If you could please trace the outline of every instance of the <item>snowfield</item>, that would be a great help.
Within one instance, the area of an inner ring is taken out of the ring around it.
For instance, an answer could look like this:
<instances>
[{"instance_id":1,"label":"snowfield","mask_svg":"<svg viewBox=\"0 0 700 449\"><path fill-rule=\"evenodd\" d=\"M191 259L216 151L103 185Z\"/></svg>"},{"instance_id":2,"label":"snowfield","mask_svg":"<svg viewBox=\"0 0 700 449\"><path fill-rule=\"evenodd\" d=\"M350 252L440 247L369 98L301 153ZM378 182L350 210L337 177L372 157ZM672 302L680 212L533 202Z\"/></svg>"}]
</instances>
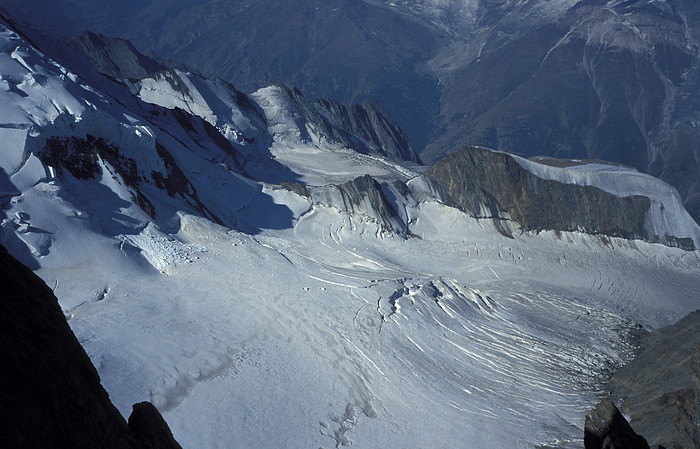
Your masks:
<instances>
[{"instance_id":1,"label":"snowfield","mask_svg":"<svg viewBox=\"0 0 700 449\"><path fill-rule=\"evenodd\" d=\"M183 447L338 447L351 443L359 447L534 447L538 445L580 447L584 414L603 392L602 380L634 355L639 322L648 329L674 322L696 306L698 254L651 244L613 240L605 247L597 238L578 234L524 236L516 241L499 236L491 226L433 202L413 211L423 238L380 237L373 222L346 216L331 208L318 207L301 217L294 228L252 236L218 226L200 217L181 215L182 228L172 241L159 240L144 229L141 254L160 270L144 269L138 252L106 246L98 252L113 253L108 264L101 255L92 261L88 277L84 268L51 265L53 254L43 258L40 273L55 289L78 337L94 361L115 404L126 415L135 401L150 400L161 410Z\"/></svg>"},{"instance_id":2,"label":"snowfield","mask_svg":"<svg viewBox=\"0 0 700 449\"><path fill-rule=\"evenodd\" d=\"M479 220L435 200L417 178L407 184L415 196L403 197L396 186L384 186L408 232L395 232L377 218L368 199L350 213L332 186L368 173L380 181L408 181L425 169L361 154L325 140L295 119L271 86L248 97L254 109L243 107L229 86L178 72L192 94L184 97L167 81L153 80L128 87L141 98L128 98L126 86L108 93L88 86L80 77L42 54L0 22L0 219L0 242L44 279L56 294L69 324L95 365L113 402L126 417L134 403L149 400L160 410L183 448L325 448L351 446L362 448L574 448L582 445L584 416L605 392L605 379L635 355L641 332L673 323L700 306L700 253L645 242L566 232L515 233L515 239L500 235L491 220ZM603 188L617 194L645 193L665 207L654 226L700 238L698 228L677 205L677 195L660 181L623 170L591 166L557 169L522 160L524 167L541 177ZM82 180L65 168L50 166L39 157L50 138L101 136L113 145L82 156L96 164ZM311 193L250 178L275 172L277 178L315 186ZM210 129L217 129L232 145L215 144ZM215 128L171 110L167 106L189 111Z\"/></svg>"}]
</instances>

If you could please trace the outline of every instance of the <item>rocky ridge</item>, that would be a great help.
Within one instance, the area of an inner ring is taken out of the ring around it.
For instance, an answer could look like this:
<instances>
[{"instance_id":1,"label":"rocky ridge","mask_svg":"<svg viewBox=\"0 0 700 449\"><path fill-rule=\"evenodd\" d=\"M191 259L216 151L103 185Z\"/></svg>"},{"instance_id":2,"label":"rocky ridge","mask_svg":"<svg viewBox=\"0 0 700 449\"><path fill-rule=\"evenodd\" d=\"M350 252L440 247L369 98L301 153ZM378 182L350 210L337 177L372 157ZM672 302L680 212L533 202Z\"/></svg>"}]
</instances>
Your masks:
<instances>
[{"instance_id":1,"label":"rocky ridge","mask_svg":"<svg viewBox=\"0 0 700 449\"><path fill-rule=\"evenodd\" d=\"M507 220L513 220L521 230L534 232L545 230L574 231L662 243L690 250L695 248L694 236L680 236L666 235L648 227L647 216L651 203L649 197L641 195L618 196L593 185L568 184L552 179L542 178L529 171L511 155L476 147L468 147L439 161L429 168L422 177L441 201L477 217L493 219L503 234L512 235L513 231Z\"/></svg>"},{"instance_id":2,"label":"rocky ridge","mask_svg":"<svg viewBox=\"0 0 700 449\"><path fill-rule=\"evenodd\" d=\"M622 404L622 409L630 418L630 424L644 436L652 447L664 447L670 449L700 447L700 428L698 424L700 409L697 398L700 397L700 361L698 355L700 328L700 310L690 314L675 324L652 332L647 338L644 344L644 350L631 362L614 375L610 381L611 397Z\"/></svg>"},{"instance_id":3,"label":"rocky ridge","mask_svg":"<svg viewBox=\"0 0 700 449\"><path fill-rule=\"evenodd\" d=\"M608 399L603 399L590 414L586 416L585 424L584 445L585 449L614 449L618 448L633 449L649 449L649 446L644 438L635 433L627 421L620 412L618 408Z\"/></svg>"}]
</instances>

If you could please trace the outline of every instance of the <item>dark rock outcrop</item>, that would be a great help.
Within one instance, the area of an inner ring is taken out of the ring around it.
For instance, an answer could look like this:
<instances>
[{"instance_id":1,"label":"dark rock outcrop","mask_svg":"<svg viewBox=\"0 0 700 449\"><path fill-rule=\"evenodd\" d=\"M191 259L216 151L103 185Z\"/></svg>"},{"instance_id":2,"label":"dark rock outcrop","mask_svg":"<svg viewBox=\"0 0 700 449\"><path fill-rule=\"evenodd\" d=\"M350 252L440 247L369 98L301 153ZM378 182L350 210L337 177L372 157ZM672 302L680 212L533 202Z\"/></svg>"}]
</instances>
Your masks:
<instances>
[{"instance_id":1,"label":"dark rock outcrop","mask_svg":"<svg viewBox=\"0 0 700 449\"><path fill-rule=\"evenodd\" d=\"M298 89L279 85L280 88L286 97L303 119L306 125L331 141L338 142L360 153L382 156L392 159L420 163L420 159L409 142L404 132L383 106L375 98L362 104L356 104L344 105L335 101L324 99L319 99L314 102L309 102ZM310 136L301 134L303 138L310 139Z\"/></svg>"},{"instance_id":2,"label":"dark rock outcrop","mask_svg":"<svg viewBox=\"0 0 700 449\"><path fill-rule=\"evenodd\" d=\"M540 178L525 169L510 154L474 147L469 147L446 157L429 168L423 176L433 188L441 201L477 217L494 219L501 232L508 236L509 232L502 222L505 213L524 230L531 231L551 230L574 231L633 239L654 240L654 236L647 235L644 229L644 217L650 206L649 198L642 196L619 197L592 186L578 186Z\"/></svg>"},{"instance_id":3,"label":"dark rock outcrop","mask_svg":"<svg viewBox=\"0 0 700 449\"><path fill-rule=\"evenodd\" d=\"M129 418L128 423L129 428L137 435L142 443L144 448L153 449L181 449L180 445L176 442L166 422L156 408L150 402L142 402L133 405L133 411Z\"/></svg>"},{"instance_id":4,"label":"dark rock outcrop","mask_svg":"<svg viewBox=\"0 0 700 449\"><path fill-rule=\"evenodd\" d=\"M157 58L143 55L127 40L94 33L89 31L70 40L69 45L78 50L91 61L99 72L115 79L141 79L152 73L163 70L173 65Z\"/></svg>"},{"instance_id":5,"label":"dark rock outcrop","mask_svg":"<svg viewBox=\"0 0 700 449\"><path fill-rule=\"evenodd\" d=\"M630 423L646 437L653 447L664 447L671 449L700 448L700 311L695 311L673 325L651 333L644 344L645 348L634 360L613 376L610 383L613 397L623 402L625 411L630 417Z\"/></svg>"},{"instance_id":6,"label":"dark rock outcrop","mask_svg":"<svg viewBox=\"0 0 700 449\"><path fill-rule=\"evenodd\" d=\"M100 158L108 162L116 171L129 189L133 201L151 217L155 216L155 210L151 202L141 191L140 187L144 177L140 175L135 161L122 155L119 148L109 143L104 139L87 134L85 138L74 136L52 136L47 138L43 148L39 151L38 156L45 164L54 168L59 176L63 177L66 171L79 180L92 179L103 172L99 162Z\"/></svg>"},{"instance_id":7,"label":"dark rock outcrop","mask_svg":"<svg viewBox=\"0 0 700 449\"><path fill-rule=\"evenodd\" d=\"M0 433L3 447L18 449L50 448L157 449L180 449L162 418L154 408L146 412L146 420L137 413L136 422L142 422L133 431L110 401L90 360L71 331L53 293L40 278L8 254L4 247L0 246L0 388Z\"/></svg>"},{"instance_id":8,"label":"dark rock outcrop","mask_svg":"<svg viewBox=\"0 0 700 449\"><path fill-rule=\"evenodd\" d=\"M344 212L363 214L374 219L388 230L402 232L406 230L405 224L399 216L384 192L382 185L368 174L342 184L319 187L307 187L311 194L312 201L336 207Z\"/></svg>"},{"instance_id":9,"label":"dark rock outcrop","mask_svg":"<svg viewBox=\"0 0 700 449\"><path fill-rule=\"evenodd\" d=\"M585 449L649 449L649 445L644 438L634 432L632 428L622 415L615 405L609 399L603 399L590 414L586 416L584 432L584 445Z\"/></svg>"},{"instance_id":10,"label":"dark rock outcrop","mask_svg":"<svg viewBox=\"0 0 700 449\"><path fill-rule=\"evenodd\" d=\"M410 161L420 163L420 159L410 144L406 135L384 107L377 99L371 99L361 104L344 105L335 101L324 99L320 99L315 102L316 106L326 113L338 128L362 139L359 143L362 153L379 154L390 159Z\"/></svg>"}]
</instances>

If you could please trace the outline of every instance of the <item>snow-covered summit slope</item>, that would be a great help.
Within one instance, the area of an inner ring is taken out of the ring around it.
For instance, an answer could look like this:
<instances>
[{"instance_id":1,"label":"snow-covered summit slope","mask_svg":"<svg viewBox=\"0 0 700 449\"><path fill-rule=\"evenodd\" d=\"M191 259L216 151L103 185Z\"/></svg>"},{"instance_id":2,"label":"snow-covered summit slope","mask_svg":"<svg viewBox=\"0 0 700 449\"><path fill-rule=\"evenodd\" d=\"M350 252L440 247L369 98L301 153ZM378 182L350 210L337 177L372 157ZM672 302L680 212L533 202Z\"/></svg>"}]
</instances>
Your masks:
<instances>
[{"instance_id":1,"label":"snow-covered summit slope","mask_svg":"<svg viewBox=\"0 0 700 449\"><path fill-rule=\"evenodd\" d=\"M265 140L266 128L262 111L251 102L247 96L237 90L228 83L218 80L207 80L195 74L173 69L158 72L137 82L134 88L138 93L139 97L146 102L159 105L169 109L179 108L193 115L200 117L216 127L229 139L241 145L258 140Z\"/></svg>"},{"instance_id":2,"label":"snow-covered summit slope","mask_svg":"<svg viewBox=\"0 0 700 449\"><path fill-rule=\"evenodd\" d=\"M25 41L6 24L2 24L2 104L0 135L5 144L0 159L3 203L11 202L7 215L32 216L24 209L39 208L37 204L24 203L23 198L38 195L50 203L65 201L86 217L98 230L112 235L138 233L150 220L167 229L178 228L175 211L190 211L229 225L238 220L231 212L243 208L262 192L261 186L244 179L234 171L243 158L235 148L209 124L195 116L150 105L131 97L127 89L115 87L108 93L92 88L72 72L44 55ZM20 229L20 240L41 242L30 246L37 255L45 255L52 242L60 238L51 229L61 224L56 216L45 228L27 227L21 218L6 220L3 226L9 239Z\"/></svg>"},{"instance_id":3,"label":"snow-covered summit slope","mask_svg":"<svg viewBox=\"0 0 700 449\"><path fill-rule=\"evenodd\" d=\"M263 89L248 97L254 108L244 109L231 87L177 70L128 85L153 103L131 96L127 87L99 91L41 53L3 24L0 59L3 135L0 209L4 216L0 241L32 268L54 289L69 323L90 356L115 404L126 415L133 403L148 399L160 409L183 447L227 448L232 447L463 447L580 447L584 414L604 391L604 379L634 356L640 332L674 322L698 306L700 253L647 242L569 230L519 232L513 219L498 211L498 220L447 204L419 168L354 151L315 132L280 85ZM542 186L546 177L510 158L512 171L489 171L488 164L476 164L481 176L499 181L514 173ZM245 145L225 132L226 125L241 132ZM543 212L560 206L536 197ZM259 181L272 174L286 183L279 185ZM270 138L245 142L255 130ZM559 182L558 191L565 200L569 185ZM604 191L605 182L581 175ZM510 219L509 234L498 225ZM483 150L485 158L500 154Z\"/></svg>"}]
</instances>

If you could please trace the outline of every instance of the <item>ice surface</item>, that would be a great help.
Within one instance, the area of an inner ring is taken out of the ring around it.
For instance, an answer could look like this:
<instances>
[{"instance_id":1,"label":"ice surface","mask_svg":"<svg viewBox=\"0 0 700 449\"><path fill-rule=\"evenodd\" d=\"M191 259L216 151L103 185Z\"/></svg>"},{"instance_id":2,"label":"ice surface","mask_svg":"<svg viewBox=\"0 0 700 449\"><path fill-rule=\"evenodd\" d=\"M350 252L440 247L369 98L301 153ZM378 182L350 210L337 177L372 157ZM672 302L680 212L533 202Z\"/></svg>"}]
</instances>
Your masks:
<instances>
[{"instance_id":1,"label":"ice surface","mask_svg":"<svg viewBox=\"0 0 700 449\"><path fill-rule=\"evenodd\" d=\"M318 187L310 199L281 186L252 181L237 172L223 149L158 108L89 88L5 27L0 32L0 135L8 138L0 156L1 242L52 287L70 324L93 361L112 400L126 416L135 402L151 400L161 411L184 448L420 447L581 447L583 416L603 393L605 376L634 356L639 325L650 329L672 323L698 307L700 253L641 242L573 233L516 234L514 239L503 237L489 220L478 220L437 202L420 178L409 182L413 197L405 197L395 185L381 188L409 228L406 234L387 232L367 210L344 211L333 187ZM299 181L320 186L369 174L383 180L407 180L422 170L351 152L300 128L272 87L252 95L276 136L266 150ZM102 136L142 170L130 183L105 158L97 158L98 172L82 181L43 164L36 155L49 136ZM561 171L520 162L540 176L610 189L620 194L647 193L673 213L674 193L647 177L595 166ZM225 99L224 87L182 74L201 97L201 115L213 113L224 134L242 123L213 98ZM160 176L186 182L179 191L168 192L145 179ZM146 195L157 211L152 218L134 203L136 192ZM156 150L156 140L169 153L170 162Z\"/></svg>"},{"instance_id":2,"label":"ice surface","mask_svg":"<svg viewBox=\"0 0 700 449\"><path fill-rule=\"evenodd\" d=\"M608 247L594 237L576 234L523 236L515 241L499 236L488 222L480 222L437 203L425 203L410 212L422 239L378 238L375 224L319 206L303 215L292 229L265 232L255 238L184 214L176 248L163 245L157 249L183 261L168 266L167 275L131 273L128 268L92 277L93 289L86 291L81 281L75 283L48 262L39 272L47 280L60 279L57 292L62 299L82 295L87 303L71 313L71 325L97 365L107 389L125 415L136 400L152 400L161 410L184 446L228 447L232 444L250 447L331 447L345 443L365 447L505 447L531 447L559 442L561 448L581 445L583 415L602 392L601 379L633 355L637 321L651 328L672 322L696 306L698 254L655 245L613 239ZM110 286L106 299L92 302L102 292L101 286ZM181 258L181 248L198 248ZM141 242L131 240L144 251L151 251Z\"/></svg>"}]
</instances>

